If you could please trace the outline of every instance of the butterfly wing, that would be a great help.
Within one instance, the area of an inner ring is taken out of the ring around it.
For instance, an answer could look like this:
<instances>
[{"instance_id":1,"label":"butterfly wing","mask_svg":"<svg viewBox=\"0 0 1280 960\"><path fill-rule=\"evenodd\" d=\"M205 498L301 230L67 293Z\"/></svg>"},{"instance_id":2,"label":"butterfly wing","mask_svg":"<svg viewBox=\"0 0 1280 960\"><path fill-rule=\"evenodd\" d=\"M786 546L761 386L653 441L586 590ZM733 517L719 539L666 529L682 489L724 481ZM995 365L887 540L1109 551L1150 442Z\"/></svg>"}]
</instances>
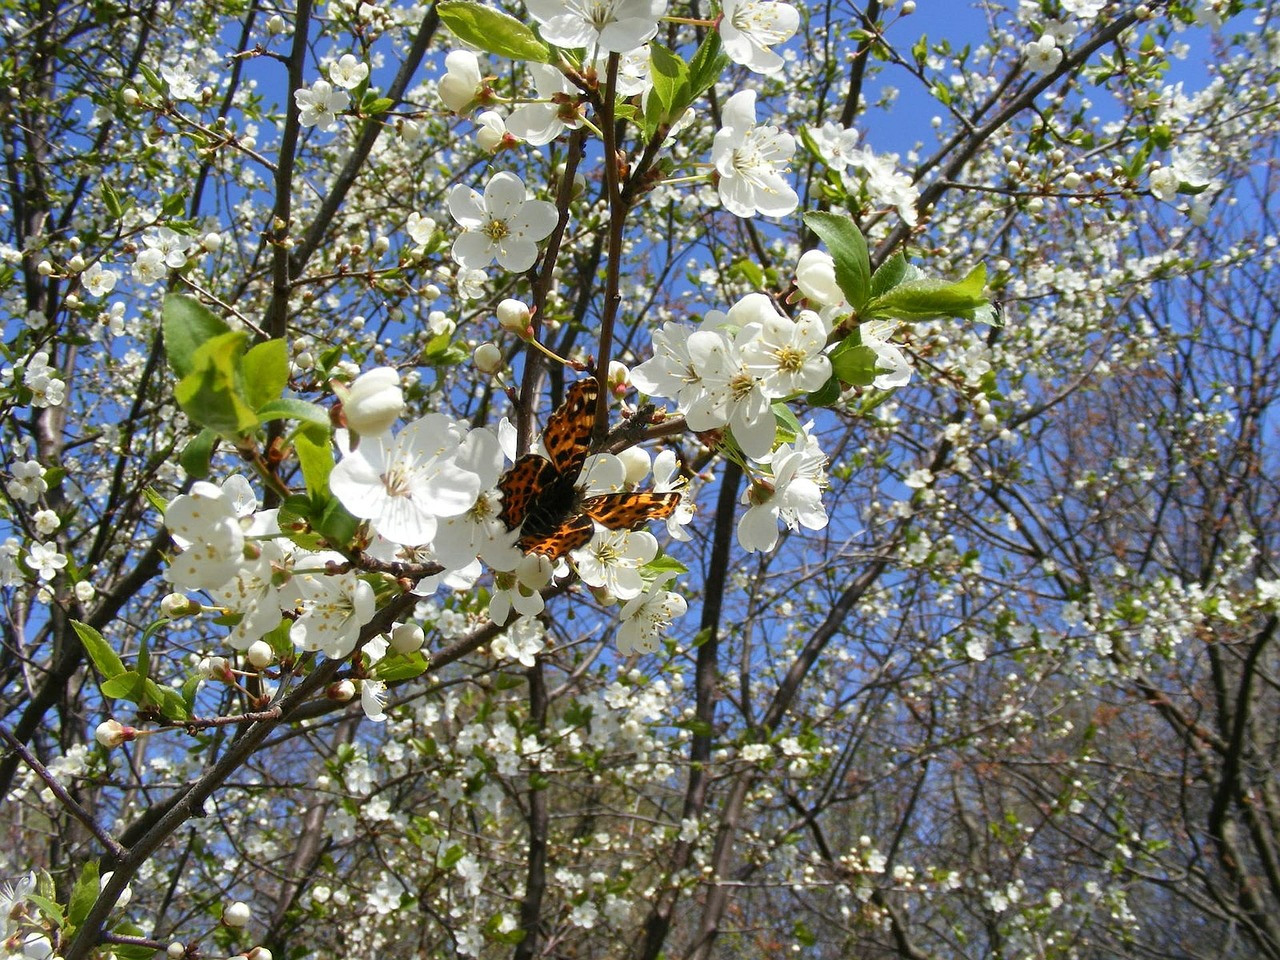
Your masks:
<instances>
[{"instance_id":1,"label":"butterfly wing","mask_svg":"<svg viewBox=\"0 0 1280 960\"><path fill-rule=\"evenodd\" d=\"M584 378L571 385L563 402L548 420L541 438L550 460L561 475L576 482L589 451L598 395L598 384L594 378Z\"/></svg>"},{"instance_id":2,"label":"butterfly wing","mask_svg":"<svg viewBox=\"0 0 1280 960\"><path fill-rule=\"evenodd\" d=\"M566 517L554 530L544 535L531 535L520 538L518 544L525 553L534 554L542 554L554 561L589 542L594 532L595 527L592 519L583 512Z\"/></svg>"},{"instance_id":3,"label":"butterfly wing","mask_svg":"<svg viewBox=\"0 0 1280 960\"><path fill-rule=\"evenodd\" d=\"M551 461L537 454L527 454L519 459L499 478L498 485L502 495L502 506L499 517L510 531L522 525L529 511L531 503L560 476Z\"/></svg>"},{"instance_id":4,"label":"butterfly wing","mask_svg":"<svg viewBox=\"0 0 1280 960\"><path fill-rule=\"evenodd\" d=\"M588 498L582 502L581 509L583 513L610 530L633 530L652 520L670 517L680 502L680 493L621 492L604 494Z\"/></svg>"}]
</instances>

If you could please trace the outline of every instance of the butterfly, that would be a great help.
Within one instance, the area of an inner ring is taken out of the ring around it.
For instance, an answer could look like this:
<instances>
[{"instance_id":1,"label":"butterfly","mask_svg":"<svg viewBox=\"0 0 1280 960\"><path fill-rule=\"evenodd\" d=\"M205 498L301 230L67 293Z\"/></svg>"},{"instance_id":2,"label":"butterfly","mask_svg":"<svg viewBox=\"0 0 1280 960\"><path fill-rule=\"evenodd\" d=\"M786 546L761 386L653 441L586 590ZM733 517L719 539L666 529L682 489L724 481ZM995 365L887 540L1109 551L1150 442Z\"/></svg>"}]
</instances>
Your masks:
<instances>
[{"instance_id":1,"label":"butterfly","mask_svg":"<svg viewBox=\"0 0 1280 960\"><path fill-rule=\"evenodd\" d=\"M549 418L542 437L547 456L532 453L522 456L498 479L503 501L499 516L509 530L521 529L517 545L527 554L542 554L554 560L590 541L597 523L611 530L634 530L651 520L669 517L680 502L680 493L620 492L586 496L579 484L581 470L589 453L599 387L595 378L585 378L572 384L563 403Z\"/></svg>"}]
</instances>

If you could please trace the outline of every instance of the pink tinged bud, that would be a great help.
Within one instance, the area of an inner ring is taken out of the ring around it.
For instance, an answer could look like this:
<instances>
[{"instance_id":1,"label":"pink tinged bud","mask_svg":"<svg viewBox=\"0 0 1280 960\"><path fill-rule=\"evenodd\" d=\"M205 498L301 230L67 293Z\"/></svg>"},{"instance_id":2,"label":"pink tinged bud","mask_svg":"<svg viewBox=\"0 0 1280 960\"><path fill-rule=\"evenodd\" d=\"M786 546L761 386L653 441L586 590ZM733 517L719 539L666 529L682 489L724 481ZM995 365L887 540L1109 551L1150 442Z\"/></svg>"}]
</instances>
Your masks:
<instances>
[{"instance_id":1,"label":"pink tinged bud","mask_svg":"<svg viewBox=\"0 0 1280 960\"><path fill-rule=\"evenodd\" d=\"M223 921L228 927L239 928L246 926L251 916L249 905L242 901L235 901L224 910Z\"/></svg>"},{"instance_id":2,"label":"pink tinged bud","mask_svg":"<svg viewBox=\"0 0 1280 960\"><path fill-rule=\"evenodd\" d=\"M522 339L528 340L532 335L531 320L532 312L529 306L519 300L509 298L501 301L497 308L496 313L500 325L504 329Z\"/></svg>"},{"instance_id":3,"label":"pink tinged bud","mask_svg":"<svg viewBox=\"0 0 1280 960\"><path fill-rule=\"evenodd\" d=\"M231 676L227 660L223 657L217 656L213 657L206 657L201 660L198 667L199 674L206 680L229 681Z\"/></svg>"},{"instance_id":4,"label":"pink tinged bud","mask_svg":"<svg viewBox=\"0 0 1280 960\"><path fill-rule=\"evenodd\" d=\"M503 359L501 350L494 344L486 342L477 347L473 355L473 360L478 371L483 374L491 376L497 374L503 367Z\"/></svg>"},{"instance_id":5,"label":"pink tinged bud","mask_svg":"<svg viewBox=\"0 0 1280 960\"><path fill-rule=\"evenodd\" d=\"M124 743L136 739L137 732L135 728L124 725L113 719L109 719L99 724L95 731L95 738L105 748L112 749L120 746Z\"/></svg>"},{"instance_id":6,"label":"pink tinged bud","mask_svg":"<svg viewBox=\"0 0 1280 960\"><path fill-rule=\"evenodd\" d=\"M817 250L810 250L801 256L796 272L796 283L805 297L824 306L832 306L844 302L844 295L836 281L834 262L830 254Z\"/></svg>"},{"instance_id":7,"label":"pink tinged bud","mask_svg":"<svg viewBox=\"0 0 1280 960\"><path fill-rule=\"evenodd\" d=\"M621 362L616 360L609 363L607 378L609 390L617 396L622 396L630 387L630 372L627 366Z\"/></svg>"},{"instance_id":8,"label":"pink tinged bud","mask_svg":"<svg viewBox=\"0 0 1280 960\"><path fill-rule=\"evenodd\" d=\"M349 387L341 388L335 384L335 389L343 403L343 409L348 427L357 434L364 436L377 436L389 430L402 413L405 405L398 371L390 367L378 367L361 374Z\"/></svg>"},{"instance_id":9,"label":"pink tinged bud","mask_svg":"<svg viewBox=\"0 0 1280 960\"><path fill-rule=\"evenodd\" d=\"M425 641L425 634L421 627L413 623L404 623L396 626L390 634L390 645L396 653L404 655L413 653L421 649Z\"/></svg>"}]
</instances>

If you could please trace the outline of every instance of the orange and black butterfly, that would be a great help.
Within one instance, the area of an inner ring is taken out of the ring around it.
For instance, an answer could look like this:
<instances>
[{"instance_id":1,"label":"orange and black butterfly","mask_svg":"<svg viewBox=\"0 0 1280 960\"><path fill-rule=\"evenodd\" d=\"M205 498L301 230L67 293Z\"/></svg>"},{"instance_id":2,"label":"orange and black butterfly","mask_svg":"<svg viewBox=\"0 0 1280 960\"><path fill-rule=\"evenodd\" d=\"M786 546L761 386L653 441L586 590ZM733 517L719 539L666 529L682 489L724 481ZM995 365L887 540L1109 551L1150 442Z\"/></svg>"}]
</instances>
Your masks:
<instances>
[{"instance_id":1,"label":"orange and black butterfly","mask_svg":"<svg viewBox=\"0 0 1280 960\"><path fill-rule=\"evenodd\" d=\"M680 502L680 493L620 492L586 496L579 484L581 471L589 452L599 386L593 377L574 382L561 406L550 416L542 437L547 457L532 453L521 456L499 480L503 501L500 518L511 531L520 528L519 547L527 554L544 554L554 561L591 540L596 522L611 530L634 530L651 520L669 517Z\"/></svg>"}]
</instances>

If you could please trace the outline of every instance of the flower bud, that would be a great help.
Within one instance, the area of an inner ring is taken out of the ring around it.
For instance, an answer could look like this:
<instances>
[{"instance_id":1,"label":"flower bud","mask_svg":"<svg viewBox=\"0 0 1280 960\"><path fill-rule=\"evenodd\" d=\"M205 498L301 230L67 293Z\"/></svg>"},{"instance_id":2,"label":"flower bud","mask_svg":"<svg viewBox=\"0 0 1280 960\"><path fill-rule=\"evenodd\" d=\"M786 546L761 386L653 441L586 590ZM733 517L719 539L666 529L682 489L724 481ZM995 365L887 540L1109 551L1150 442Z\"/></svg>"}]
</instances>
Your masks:
<instances>
[{"instance_id":1,"label":"flower bud","mask_svg":"<svg viewBox=\"0 0 1280 960\"><path fill-rule=\"evenodd\" d=\"M200 245L206 252L213 253L219 251L223 243L223 239L220 233L214 231L210 231L201 238Z\"/></svg>"},{"instance_id":2,"label":"flower bud","mask_svg":"<svg viewBox=\"0 0 1280 960\"><path fill-rule=\"evenodd\" d=\"M607 389L616 396L622 396L630 387L630 372L627 366L621 362L614 360L609 363L607 375Z\"/></svg>"},{"instance_id":3,"label":"flower bud","mask_svg":"<svg viewBox=\"0 0 1280 960\"><path fill-rule=\"evenodd\" d=\"M204 679L224 681L229 679L229 668L226 658L218 656L202 658L198 666L198 672Z\"/></svg>"},{"instance_id":4,"label":"flower bud","mask_svg":"<svg viewBox=\"0 0 1280 960\"><path fill-rule=\"evenodd\" d=\"M95 739L103 746L108 749L112 749L137 738L137 729L123 725L112 718L99 724L95 731Z\"/></svg>"},{"instance_id":5,"label":"flower bud","mask_svg":"<svg viewBox=\"0 0 1280 960\"><path fill-rule=\"evenodd\" d=\"M273 36L277 36L286 32L287 28L287 24L284 18L278 14L270 17L266 24L269 35Z\"/></svg>"},{"instance_id":6,"label":"flower bud","mask_svg":"<svg viewBox=\"0 0 1280 960\"><path fill-rule=\"evenodd\" d=\"M831 306L843 302L845 298L837 283L833 259L829 254L819 250L809 250L802 255L797 265L795 282L805 297L824 306Z\"/></svg>"},{"instance_id":7,"label":"flower bud","mask_svg":"<svg viewBox=\"0 0 1280 960\"><path fill-rule=\"evenodd\" d=\"M77 254L68 259L67 266L70 272L78 273L84 270L87 264L83 256Z\"/></svg>"},{"instance_id":8,"label":"flower bud","mask_svg":"<svg viewBox=\"0 0 1280 960\"><path fill-rule=\"evenodd\" d=\"M83 580L77 582L74 587L74 591L77 601L81 603L87 603L93 599L96 594L96 589L92 583Z\"/></svg>"},{"instance_id":9,"label":"flower bud","mask_svg":"<svg viewBox=\"0 0 1280 960\"><path fill-rule=\"evenodd\" d=\"M636 485L643 481L650 471L651 467L651 461L648 453L640 447L631 447L620 451L617 455L625 470L625 482L629 485Z\"/></svg>"},{"instance_id":10,"label":"flower bud","mask_svg":"<svg viewBox=\"0 0 1280 960\"><path fill-rule=\"evenodd\" d=\"M390 367L377 367L362 374L348 387L334 383L334 388L343 404L343 409L348 427L357 434L364 436L377 436L387 431L403 412L405 404L398 371Z\"/></svg>"},{"instance_id":11,"label":"flower bud","mask_svg":"<svg viewBox=\"0 0 1280 960\"><path fill-rule=\"evenodd\" d=\"M251 916L249 905L242 901L235 901L224 909L223 921L228 927L239 928L246 926Z\"/></svg>"},{"instance_id":12,"label":"flower bud","mask_svg":"<svg viewBox=\"0 0 1280 960\"><path fill-rule=\"evenodd\" d=\"M422 291L422 297L426 302L431 303L438 299L442 296L442 290L437 284L428 284Z\"/></svg>"},{"instance_id":13,"label":"flower bud","mask_svg":"<svg viewBox=\"0 0 1280 960\"><path fill-rule=\"evenodd\" d=\"M398 654L406 655L418 651L423 645L425 641L425 634L422 628L414 623L403 623L395 626L389 636L391 648Z\"/></svg>"},{"instance_id":14,"label":"flower bud","mask_svg":"<svg viewBox=\"0 0 1280 960\"><path fill-rule=\"evenodd\" d=\"M478 371L483 374L491 376L496 374L503 368L503 359L501 350L494 344L490 342L486 342L479 345L474 351L473 360Z\"/></svg>"},{"instance_id":15,"label":"flower bud","mask_svg":"<svg viewBox=\"0 0 1280 960\"><path fill-rule=\"evenodd\" d=\"M127 87L122 90L121 95L122 101L128 106L135 106L141 101L141 97L137 90L131 87Z\"/></svg>"},{"instance_id":16,"label":"flower bud","mask_svg":"<svg viewBox=\"0 0 1280 960\"><path fill-rule=\"evenodd\" d=\"M247 649L246 658L253 667L260 670L270 665L274 659L274 652L270 644L260 639L253 642Z\"/></svg>"},{"instance_id":17,"label":"flower bud","mask_svg":"<svg viewBox=\"0 0 1280 960\"><path fill-rule=\"evenodd\" d=\"M39 261L37 267L37 271L40 276L47 277L51 276L56 271L53 265L48 259Z\"/></svg>"},{"instance_id":18,"label":"flower bud","mask_svg":"<svg viewBox=\"0 0 1280 960\"><path fill-rule=\"evenodd\" d=\"M354 682L348 679L330 685L325 695L330 699L339 702L346 702L351 700L356 694L356 688Z\"/></svg>"},{"instance_id":19,"label":"flower bud","mask_svg":"<svg viewBox=\"0 0 1280 960\"><path fill-rule=\"evenodd\" d=\"M268 948L261 946L257 946L248 951L245 955L248 960L273 960L273 954Z\"/></svg>"},{"instance_id":20,"label":"flower bud","mask_svg":"<svg viewBox=\"0 0 1280 960\"><path fill-rule=\"evenodd\" d=\"M170 960L181 960L186 956L187 950L185 944L175 941L170 943L166 949L166 954Z\"/></svg>"},{"instance_id":21,"label":"flower bud","mask_svg":"<svg viewBox=\"0 0 1280 960\"><path fill-rule=\"evenodd\" d=\"M531 320L532 312L529 306L517 299L508 298L501 301L498 306L496 312L499 323L502 328L522 339L527 340L532 336Z\"/></svg>"}]
</instances>

